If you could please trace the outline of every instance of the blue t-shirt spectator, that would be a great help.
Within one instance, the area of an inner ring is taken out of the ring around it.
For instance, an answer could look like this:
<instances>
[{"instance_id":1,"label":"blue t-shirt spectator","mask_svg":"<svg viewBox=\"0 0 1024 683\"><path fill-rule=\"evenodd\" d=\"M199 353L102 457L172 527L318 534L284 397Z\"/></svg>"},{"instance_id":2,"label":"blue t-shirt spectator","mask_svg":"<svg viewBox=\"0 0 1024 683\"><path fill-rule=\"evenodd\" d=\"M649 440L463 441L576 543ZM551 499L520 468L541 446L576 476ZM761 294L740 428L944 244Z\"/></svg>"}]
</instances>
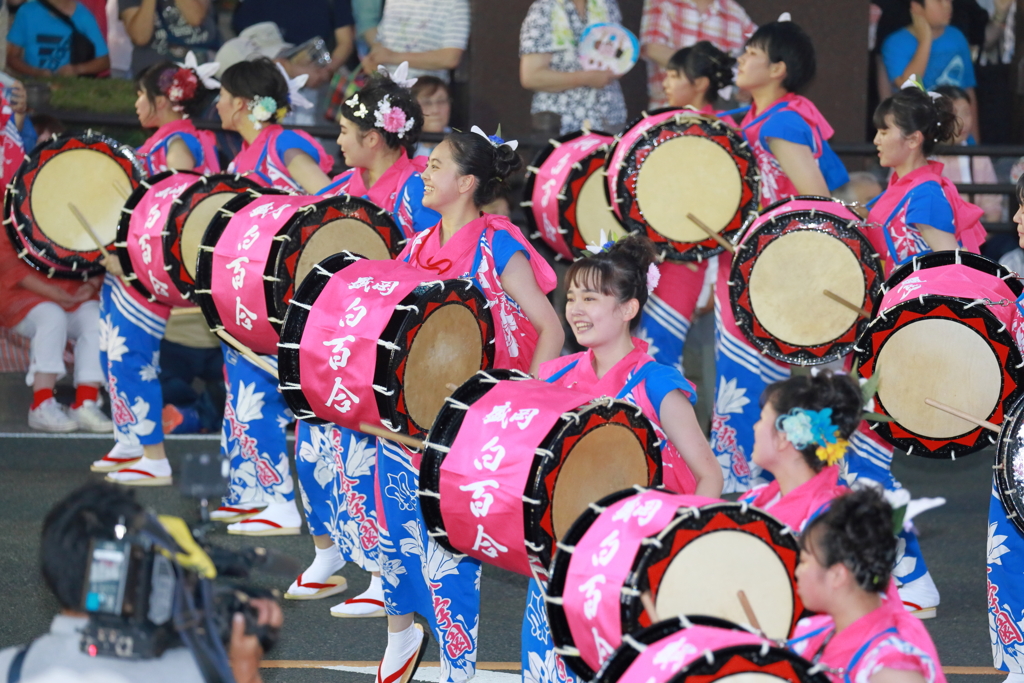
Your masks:
<instances>
[{"instance_id":1,"label":"blue t-shirt spectator","mask_svg":"<svg viewBox=\"0 0 1024 683\"><path fill-rule=\"evenodd\" d=\"M18 10L7 37L8 42L24 50L22 58L27 65L36 68L54 71L70 63L72 30L66 23L54 15L36 0L31 0ZM74 11L70 18L78 31L86 36L94 45L96 58L106 56L108 52L104 38L94 17L84 6L76 2Z\"/></svg>"},{"instance_id":2,"label":"blue t-shirt spectator","mask_svg":"<svg viewBox=\"0 0 1024 683\"><path fill-rule=\"evenodd\" d=\"M947 26L939 37L933 40L925 73L917 76L928 90L943 85L951 85L966 89L975 87L976 83L969 44L961 31L952 26ZM916 37L905 27L889 36L882 45L882 57L890 80L894 80L901 76L915 54L918 45Z\"/></svg>"}]
</instances>

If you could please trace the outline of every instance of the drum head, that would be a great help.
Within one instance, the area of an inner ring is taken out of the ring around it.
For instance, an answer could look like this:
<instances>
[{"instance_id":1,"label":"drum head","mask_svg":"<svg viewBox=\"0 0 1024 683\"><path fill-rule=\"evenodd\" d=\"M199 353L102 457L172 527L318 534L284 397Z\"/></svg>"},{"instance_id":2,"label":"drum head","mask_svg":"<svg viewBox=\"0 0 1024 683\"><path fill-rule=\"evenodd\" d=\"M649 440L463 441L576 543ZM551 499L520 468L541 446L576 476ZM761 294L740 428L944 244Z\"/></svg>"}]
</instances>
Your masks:
<instances>
[{"instance_id":1,"label":"drum head","mask_svg":"<svg viewBox=\"0 0 1024 683\"><path fill-rule=\"evenodd\" d=\"M995 474L995 487L1008 519L1012 521L1019 531L1024 535L1024 397L1015 404L1002 426L997 443Z\"/></svg>"},{"instance_id":2,"label":"drum head","mask_svg":"<svg viewBox=\"0 0 1024 683\"><path fill-rule=\"evenodd\" d=\"M11 220L25 242L32 246L25 258L42 257L36 267L49 268L48 262L60 266L53 274L59 277L79 277L83 269L92 275L104 272L100 250L69 208L72 203L81 213L104 245L109 248L115 240L125 195L129 194L142 176L141 164L131 149L107 137L90 132L85 134L62 136L41 144L28 156L12 182Z\"/></svg>"},{"instance_id":3,"label":"drum head","mask_svg":"<svg viewBox=\"0 0 1024 683\"><path fill-rule=\"evenodd\" d=\"M758 219L737 250L730 274L730 298L737 325L747 338L763 353L783 362L804 365L825 363L842 358L851 351L858 334L867 327L868 319L826 295L827 291L862 309L870 309L879 296L883 272L869 241L848 218L826 212L832 200L826 200L825 210L798 208L768 220Z\"/></svg>"},{"instance_id":4,"label":"drum head","mask_svg":"<svg viewBox=\"0 0 1024 683\"><path fill-rule=\"evenodd\" d=\"M583 181L575 207L575 215L578 235L574 235L572 246L575 255L580 256L587 245L602 245L601 238L602 233L606 236L605 240L618 240L625 236L626 231L610 210L605 189L605 181L602 169L598 167Z\"/></svg>"},{"instance_id":5,"label":"drum head","mask_svg":"<svg viewBox=\"0 0 1024 683\"><path fill-rule=\"evenodd\" d=\"M741 623L747 620L737 595L739 590L744 590L766 634L773 639L786 639L805 611L796 589L795 570L800 553L795 535L767 513L736 503L723 503L701 507L699 516L686 508L657 538L662 543L649 545L637 562L637 570L628 583L639 592L651 589L661 618L686 614L703 614ZM651 625L638 597L628 599L623 597L623 633L640 625Z\"/></svg>"},{"instance_id":6,"label":"drum head","mask_svg":"<svg viewBox=\"0 0 1024 683\"><path fill-rule=\"evenodd\" d=\"M464 281L451 280L418 287L404 299L382 334L382 340L397 346L397 351L379 345L374 383L385 388L384 392L375 392L380 413L404 433L424 436L433 424L449 392L447 384L461 385L478 371L490 368L494 360L494 323L482 293L475 286Z\"/></svg>"},{"instance_id":7,"label":"drum head","mask_svg":"<svg viewBox=\"0 0 1024 683\"><path fill-rule=\"evenodd\" d=\"M715 232L730 238L741 229L746 218L757 211L759 198L757 166L752 153L740 135L722 121L679 109L675 114L647 130L642 136L630 135L630 130L644 124L644 117L635 120L618 143L631 145L618 168L608 168L606 172L616 174L619 207L623 224L629 231L645 233L668 259L679 261L697 261L720 253L723 248L686 216L691 213ZM654 115L668 113L664 109Z\"/></svg>"},{"instance_id":8,"label":"drum head","mask_svg":"<svg viewBox=\"0 0 1024 683\"><path fill-rule=\"evenodd\" d=\"M273 320L283 320L287 306L297 287L317 263L332 255L346 251L370 259L385 260L393 258L401 252L404 237L390 214L368 201L360 198L345 195L323 199L305 210L298 211L282 228L280 233L290 238L283 242L275 242L270 255L277 281L268 286L267 306L274 326L279 327Z\"/></svg>"}]
</instances>

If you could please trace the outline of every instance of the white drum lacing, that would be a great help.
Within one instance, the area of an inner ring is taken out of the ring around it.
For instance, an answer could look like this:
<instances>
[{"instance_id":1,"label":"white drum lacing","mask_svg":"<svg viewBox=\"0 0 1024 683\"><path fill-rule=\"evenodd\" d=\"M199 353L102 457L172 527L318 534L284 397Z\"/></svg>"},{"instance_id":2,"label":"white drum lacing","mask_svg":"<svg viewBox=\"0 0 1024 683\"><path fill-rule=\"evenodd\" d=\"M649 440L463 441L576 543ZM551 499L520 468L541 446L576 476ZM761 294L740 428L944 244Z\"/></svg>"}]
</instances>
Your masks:
<instances>
[{"instance_id":1,"label":"white drum lacing","mask_svg":"<svg viewBox=\"0 0 1024 683\"><path fill-rule=\"evenodd\" d=\"M648 647L648 646L640 642L635 639L629 634L625 634L622 639L622 642L628 645L639 653L643 653Z\"/></svg>"}]
</instances>

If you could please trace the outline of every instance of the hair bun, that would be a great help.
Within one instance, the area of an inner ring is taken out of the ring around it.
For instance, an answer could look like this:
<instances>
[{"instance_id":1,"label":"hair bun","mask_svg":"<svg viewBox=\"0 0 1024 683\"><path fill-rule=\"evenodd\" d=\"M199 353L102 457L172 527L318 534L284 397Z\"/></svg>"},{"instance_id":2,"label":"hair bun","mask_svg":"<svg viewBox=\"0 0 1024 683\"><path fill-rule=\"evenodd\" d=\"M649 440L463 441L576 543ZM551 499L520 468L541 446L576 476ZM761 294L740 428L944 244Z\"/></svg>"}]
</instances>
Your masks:
<instances>
[{"instance_id":1,"label":"hair bun","mask_svg":"<svg viewBox=\"0 0 1024 683\"><path fill-rule=\"evenodd\" d=\"M523 161L516 151L506 144L502 144L495 147L494 177L499 183L504 182L523 167Z\"/></svg>"}]
</instances>

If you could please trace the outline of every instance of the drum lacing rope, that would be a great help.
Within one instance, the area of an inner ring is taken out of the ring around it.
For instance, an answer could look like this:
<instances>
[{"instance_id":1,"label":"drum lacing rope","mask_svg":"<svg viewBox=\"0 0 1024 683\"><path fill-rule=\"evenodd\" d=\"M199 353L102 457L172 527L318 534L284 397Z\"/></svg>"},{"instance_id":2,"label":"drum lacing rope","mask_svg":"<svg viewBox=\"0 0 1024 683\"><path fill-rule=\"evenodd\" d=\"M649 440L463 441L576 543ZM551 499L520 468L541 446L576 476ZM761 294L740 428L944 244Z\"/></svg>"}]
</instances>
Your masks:
<instances>
[{"instance_id":1,"label":"drum lacing rope","mask_svg":"<svg viewBox=\"0 0 1024 683\"><path fill-rule=\"evenodd\" d=\"M576 546L572 545L565 544L560 541L556 542L556 548L562 551L571 555L575 552Z\"/></svg>"},{"instance_id":2,"label":"drum lacing rope","mask_svg":"<svg viewBox=\"0 0 1024 683\"><path fill-rule=\"evenodd\" d=\"M450 453L450 447L445 446L424 440L423 445L424 449L428 449L427 448L436 450L444 454ZM393 429L392 429L392 431L398 431Z\"/></svg>"},{"instance_id":3,"label":"drum lacing rope","mask_svg":"<svg viewBox=\"0 0 1024 683\"><path fill-rule=\"evenodd\" d=\"M580 657L581 654L578 648L572 647L567 647L563 648L557 647L552 648L557 655L564 657ZM561 604L561 602L553 602L550 604ZM551 600L555 600L553 597Z\"/></svg>"},{"instance_id":4,"label":"drum lacing rope","mask_svg":"<svg viewBox=\"0 0 1024 683\"><path fill-rule=\"evenodd\" d=\"M961 262L960 249L958 248L954 250L955 256L955 264L957 265L961 265Z\"/></svg>"},{"instance_id":5,"label":"drum lacing rope","mask_svg":"<svg viewBox=\"0 0 1024 683\"><path fill-rule=\"evenodd\" d=\"M395 308L397 310L407 311L411 310L417 314L419 313L419 308L415 305L396 305Z\"/></svg>"},{"instance_id":6,"label":"drum lacing rope","mask_svg":"<svg viewBox=\"0 0 1024 683\"><path fill-rule=\"evenodd\" d=\"M437 280L433 281L422 282L422 286L427 287L431 287L435 285L441 285L443 290L445 282L444 280Z\"/></svg>"},{"instance_id":7,"label":"drum lacing rope","mask_svg":"<svg viewBox=\"0 0 1024 683\"><path fill-rule=\"evenodd\" d=\"M575 171L579 172L583 170L583 168L580 162L576 162L571 166Z\"/></svg>"},{"instance_id":8,"label":"drum lacing rope","mask_svg":"<svg viewBox=\"0 0 1024 683\"><path fill-rule=\"evenodd\" d=\"M268 317L267 319L269 323L281 325L283 324L283 320L279 319L275 317Z\"/></svg>"},{"instance_id":9,"label":"drum lacing rope","mask_svg":"<svg viewBox=\"0 0 1024 683\"><path fill-rule=\"evenodd\" d=\"M133 214L133 209L130 209L126 207L122 207L121 210L122 213L129 215Z\"/></svg>"},{"instance_id":10,"label":"drum lacing rope","mask_svg":"<svg viewBox=\"0 0 1024 683\"><path fill-rule=\"evenodd\" d=\"M532 207L534 202L530 201L522 201L521 203L520 201L520 206L524 208Z\"/></svg>"},{"instance_id":11,"label":"drum lacing rope","mask_svg":"<svg viewBox=\"0 0 1024 683\"><path fill-rule=\"evenodd\" d=\"M319 263L318 263L313 266L319 273L328 277L332 277L333 273L321 267Z\"/></svg>"},{"instance_id":12,"label":"drum lacing rope","mask_svg":"<svg viewBox=\"0 0 1024 683\"><path fill-rule=\"evenodd\" d=\"M126 282L130 282L134 281L138 279L138 275L132 272L131 274L123 276ZM210 293L210 290L206 290L205 292L199 291L201 290L196 290L197 292L202 293Z\"/></svg>"},{"instance_id":13,"label":"drum lacing rope","mask_svg":"<svg viewBox=\"0 0 1024 683\"><path fill-rule=\"evenodd\" d=\"M636 640L629 634L625 634L622 639L622 642L628 645L639 653L643 653L648 647L648 646Z\"/></svg>"},{"instance_id":14,"label":"drum lacing rope","mask_svg":"<svg viewBox=\"0 0 1024 683\"><path fill-rule=\"evenodd\" d=\"M421 488L419 491L419 496L424 497L424 496L432 498L439 499L440 497L440 493ZM428 530L428 534L430 533Z\"/></svg>"},{"instance_id":15,"label":"drum lacing rope","mask_svg":"<svg viewBox=\"0 0 1024 683\"><path fill-rule=\"evenodd\" d=\"M580 417L578 414L571 412L566 412L561 415L560 419L568 421L568 420L572 420L576 424L578 425L580 421Z\"/></svg>"},{"instance_id":16,"label":"drum lacing rope","mask_svg":"<svg viewBox=\"0 0 1024 683\"><path fill-rule=\"evenodd\" d=\"M746 501L740 501L740 510L741 514L746 514L748 511L749 507L749 503Z\"/></svg>"},{"instance_id":17,"label":"drum lacing rope","mask_svg":"<svg viewBox=\"0 0 1024 683\"><path fill-rule=\"evenodd\" d=\"M693 623L684 615L679 615L678 620L682 628L689 628L693 626Z\"/></svg>"},{"instance_id":18,"label":"drum lacing rope","mask_svg":"<svg viewBox=\"0 0 1024 683\"><path fill-rule=\"evenodd\" d=\"M290 299L288 303L290 305L294 305L304 309L308 311L312 311L312 306L304 304L299 302L294 299Z\"/></svg>"},{"instance_id":19,"label":"drum lacing rope","mask_svg":"<svg viewBox=\"0 0 1024 683\"><path fill-rule=\"evenodd\" d=\"M547 143L557 149L558 148L562 145L562 143L554 139L549 139Z\"/></svg>"},{"instance_id":20,"label":"drum lacing rope","mask_svg":"<svg viewBox=\"0 0 1024 683\"><path fill-rule=\"evenodd\" d=\"M645 537L641 542L641 546L652 545L659 549L663 547L662 543L658 537Z\"/></svg>"},{"instance_id":21,"label":"drum lacing rope","mask_svg":"<svg viewBox=\"0 0 1024 683\"><path fill-rule=\"evenodd\" d=\"M395 344L382 339L377 339L377 345L384 347L384 348L393 352L397 352L401 351L401 347Z\"/></svg>"},{"instance_id":22,"label":"drum lacing rope","mask_svg":"<svg viewBox=\"0 0 1024 683\"><path fill-rule=\"evenodd\" d=\"M449 396L444 399L444 402L449 403L455 408L460 410L467 411L469 410L470 406L455 399Z\"/></svg>"},{"instance_id":23,"label":"drum lacing rope","mask_svg":"<svg viewBox=\"0 0 1024 683\"><path fill-rule=\"evenodd\" d=\"M527 504L537 506L541 504L540 500L530 498L525 495L522 496L522 501ZM530 548L536 552L540 552L543 548L539 546ZM531 546L530 541L524 541L528 547Z\"/></svg>"},{"instance_id":24,"label":"drum lacing rope","mask_svg":"<svg viewBox=\"0 0 1024 683\"><path fill-rule=\"evenodd\" d=\"M24 248L21 252L18 253L18 257L22 259L26 258L25 257L29 252L28 248Z\"/></svg>"},{"instance_id":25,"label":"drum lacing rope","mask_svg":"<svg viewBox=\"0 0 1024 683\"><path fill-rule=\"evenodd\" d=\"M480 370L477 374L481 376L481 381L491 384L496 384L500 381L485 371Z\"/></svg>"},{"instance_id":26,"label":"drum lacing rope","mask_svg":"<svg viewBox=\"0 0 1024 683\"><path fill-rule=\"evenodd\" d=\"M218 210L218 213L229 217L233 217L235 214L235 212L227 210L223 208L222 208Z\"/></svg>"},{"instance_id":27,"label":"drum lacing rope","mask_svg":"<svg viewBox=\"0 0 1024 683\"><path fill-rule=\"evenodd\" d=\"M297 390L302 391L301 385L293 383L282 383L279 387L283 390L288 390L293 391Z\"/></svg>"},{"instance_id":28,"label":"drum lacing rope","mask_svg":"<svg viewBox=\"0 0 1024 683\"><path fill-rule=\"evenodd\" d=\"M468 292L468 290L475 285L471 278L459 278L459 282L463 282Z\"/></svg>"},{"instance_id":29,"label":"drum lacing rope","mask_svg":"<svg viewBox=\"0 0 1024 683\"><path fill-rule=\"evenodd\" d=\"M713 665L715 661L714 653L709 649L704 649L703 655L705 659L709 665Z\"/></svg>"},{"instance_id":30,"label":"drum lacing rope","mask_svg":"<svg viewBox=\"0 0 1024 683\"><path fill-rule=\"evenodd\" d=\"M271 241L279 242L290 241L291 239L289 235L285 234L281 234L273 237Z\"/></svg>"},{"instance_id":31,"label":"drum lacing rope","mask_svg":"<svg viewBox=\"0 0 1024 683\"><path fill-rule=\"evenodd\" d=\"M282 280L281 279L274 276L264 275L263 276L263 280L267 282L279 282Z\"/></svg>"},{"instance_id":32,"label":"drum lacing rope","mask_svg":"<svg viewBox=\"0 0 1024 683\"><path fill-rule=\"evenodd\" d=\"M603 507L594 502L588 504L588 508L594 512L599 515L606 511L608 509L605 507Z\"/></svg>"},{"instance_id":33,"label":"drum lacing rope","mask_svg":"<svg viewBox=\"0 0 1024 683\"><path fill-rule=\"evenodd\" d=\"M527 548L536 553L540 553L544 550L544 546L536 544L524 539L524 544ZM539 505L541 501L535 501L528 499L524 497L523 499L524 501L534 505Z\"/></svg>"},{"instance_id":34,"label":"drum lacing rope","mask_svg":"<svg viewBox=\"0 0 1024 683\"><path fill-rule=\"evenodd\" d=\"M761 657L766 657L771 647L770 643L764 642L759 653Z\"/></svg>"},{"instance_id":35,"label":"drum lacing rope","mask_svg":"<svg viewBox=\"0 0 1024 683\"><path fill-rule=\"evenodd\" d=\"M528 172L535 174L535 175L540 173L540 169L534 166L529 166L529 165L526 167Z\"/></svg>"},{"instance_id":36,"label":"drum lacing rope","mask_svg":"<svg viewBox=\"0 0 1024 683\"><path fill-rule=\"evenodd\" d=\"M546 459L555 459L555 454L551 450L540 448L535 449L535 455L543 457Z\"/></svg>"},{"instance_id":37,"label":"drum lacing rope","mask_svg":"<svg viewBox=\"0 0 1024 683\"><path fill-rule=\"evenodd\" d=\"M627 586L623 586L620 590L620 595L627 597L639 597L643 592L633 587Z\"/></svg>"},{"instance_id":38,"label":"drum lacing rope","mask_svg":"<svg viewBox=\"0 0 1024 683\"><path fill-rule=\"evenodd\" d=\"M373 390L385 396L389 397L395 394L395 390L388 390L384 387L376 384L371 384Z\"/></svg>"},{"instance_id":39,"label":"drum lacing rope","mask_svg":"<svg viewBox=\"0 0 1024 683\"><path fill-rule=\"evenodd\" d=\"M306 419L317 418L316 414L311 411L307 410L302 410L296 417L299 419Z\"/></svg>"},{"instance_id":40,"label":"drum lacing rope","mask_svg":"<svg viewBox=\"0 0 1024 683\"><path fill-rule=\"evenodd\" d=\"M199 250L211 253L215 252L215 248L210 246L204 245L200 245Z\"/></svg>"},{"instance_id":41,"label":"drum lacing rope","mask_svg":"<svg viewBox=\"0 0 1024 683\"><path fill-rule=\"evenodd\" d=\"M298 209L297 213L308 213L311 211L315 211L317 208L315 204L309 204Z\"/></svg>"}]
</instances>

